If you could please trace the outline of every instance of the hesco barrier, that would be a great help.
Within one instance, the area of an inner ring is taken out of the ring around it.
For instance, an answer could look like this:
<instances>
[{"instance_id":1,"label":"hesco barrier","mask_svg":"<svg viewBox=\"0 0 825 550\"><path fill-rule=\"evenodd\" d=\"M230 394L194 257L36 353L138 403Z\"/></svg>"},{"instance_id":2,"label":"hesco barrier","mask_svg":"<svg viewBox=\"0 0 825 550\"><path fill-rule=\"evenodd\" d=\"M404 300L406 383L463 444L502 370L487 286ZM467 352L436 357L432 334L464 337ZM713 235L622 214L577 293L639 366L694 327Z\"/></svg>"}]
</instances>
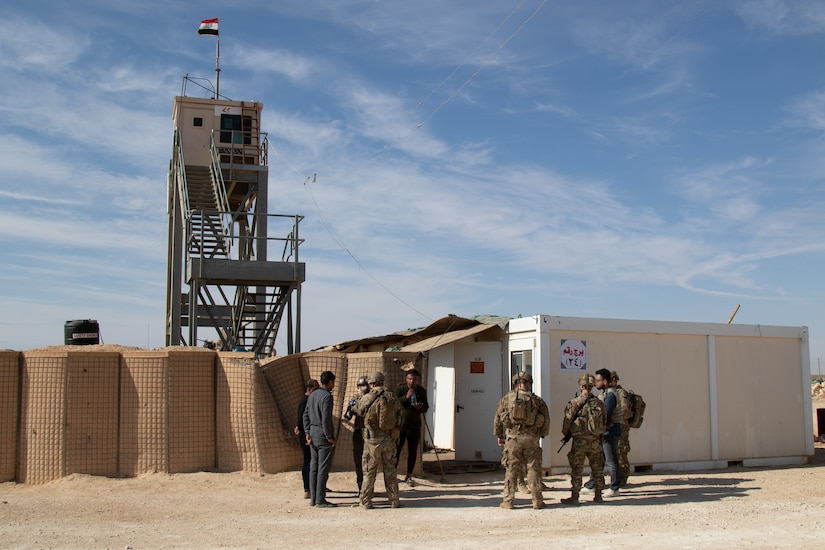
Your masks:
<instances>
[{"instance_id":1,"label":"hesco barrier","mask_svg":"<svg viewBox=\"0 0 825 550\"><path fill-rule=\"evenodd\" d=\"M218 353L221 367L217 371L216 391L217 395L216 428L218 436L216 469L220 471L245 471L259 473L278 472L288 470L301 462L300 453L283 424L273 394L263 378L263 374L252 354Z\"/></svg>"},{"instance_id":2,"label":"hesco barrier","mask_svg":"<svg viewBox=\"0 0 825 550\"><path fill-rule=\"evenodd\" d=\"M3 349L0 353L0 482L14 481L16 476L17 438L17 428L19 404L19 377L20 353Z\"/></svg>"},{"instance_id":3,"label":"hesco barrier","mask_svg":"<svg viewBox=\"0 0 825 550\"><path fill-rule=\"evenodd\" d=\"M274 473L301 468L302 454L292 430L297 421L297 407L307 378L319 379L321 371L330 370L336 374L333 415L339 434L339 451L335 453L334 467L352 469L352 425L341 419L349 397L355 395L356 378L378 369L387 373L386 388L391 390L404 379L397 362L416 358L414 353L373 353L351 354L311 352L258 362L252 353L221 353L202 348L173 347L155 350L90 345L77 347L62 346L21 352L0 350L0 480L33 484L44 483L72 474L131 477L151 472L242 471L253 473Z\"/></svg>"}]
</instances>

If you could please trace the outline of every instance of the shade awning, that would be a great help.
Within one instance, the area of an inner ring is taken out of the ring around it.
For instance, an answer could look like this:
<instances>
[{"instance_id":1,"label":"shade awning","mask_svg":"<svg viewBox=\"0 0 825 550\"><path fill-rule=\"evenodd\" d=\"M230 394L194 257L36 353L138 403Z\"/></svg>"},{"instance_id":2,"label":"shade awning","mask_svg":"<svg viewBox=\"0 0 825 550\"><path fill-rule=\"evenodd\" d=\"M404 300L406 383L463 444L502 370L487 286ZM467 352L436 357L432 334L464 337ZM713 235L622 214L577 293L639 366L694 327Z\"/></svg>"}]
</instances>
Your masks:
<instances>
[{"instance_id":1,"label":"shade awning","mask_svg":"<svg viewBox=\"0 0 825 550\"><path fill-rule=\"evenodd\" d=\"M501 328L496 324L481 324L465 329L447 332L400 348L400 351L407 352L422 352L429 351L438 346L442 346L462 339L471 336L493 329L503 332Z\"/></svg>"}]
</instances>

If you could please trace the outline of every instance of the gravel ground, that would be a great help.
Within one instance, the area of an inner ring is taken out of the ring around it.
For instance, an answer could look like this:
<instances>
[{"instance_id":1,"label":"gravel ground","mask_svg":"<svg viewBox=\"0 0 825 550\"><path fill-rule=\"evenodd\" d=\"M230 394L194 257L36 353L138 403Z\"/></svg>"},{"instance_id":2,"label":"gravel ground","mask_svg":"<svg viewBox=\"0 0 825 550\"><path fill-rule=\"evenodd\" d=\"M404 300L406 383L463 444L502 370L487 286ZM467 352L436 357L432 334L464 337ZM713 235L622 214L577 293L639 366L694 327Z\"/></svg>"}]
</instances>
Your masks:
<instances>
[{"instance_id":1,"label":"gravel ground","mask_svg":"<svg viewBox=\"0 0 825 550\"><path fill-rule=\"evenodd\" d=\"M647 473L634 476L622 494L599 505L588 501L577 507L562 506L558 501L569 494L569 478L565 474L545 477L547 509L532 510L529 495L520 493L515 510L499 509L504 471L457 473L449 468L443 477L432 469L412 487L401 484L402 508L390 510L382 493L377 495L374 510L358 509L353 472L332 472L329 500L338 504L338 508L312 509L303 498L299 471L261 476L236 473L152 474L126 480L75 475L41 486L0 483L0 545L5 548L353 548L367 545L382 548L542 548L558 544L566 548L613 548L641 546L652 548L824 548L822 531L825 526L825 445L817 443L816 458L806 466L765 469L741 468L697 472ZM384 489L379 474L378 489Z\"/></svg>"}]
</instances>

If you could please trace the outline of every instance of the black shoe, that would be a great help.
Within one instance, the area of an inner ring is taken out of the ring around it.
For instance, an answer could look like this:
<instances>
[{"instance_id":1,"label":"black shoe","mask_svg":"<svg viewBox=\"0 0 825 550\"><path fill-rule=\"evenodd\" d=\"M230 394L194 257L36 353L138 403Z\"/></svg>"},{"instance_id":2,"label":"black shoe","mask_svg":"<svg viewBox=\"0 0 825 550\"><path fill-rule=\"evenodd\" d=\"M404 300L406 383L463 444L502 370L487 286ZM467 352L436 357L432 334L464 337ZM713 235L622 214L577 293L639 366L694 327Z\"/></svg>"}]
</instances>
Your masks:
<instances>
[{"instance_id":1,"label":"black shoe","mask_svg":"<svg viewBox=\"0 0 825 550\"><path fill-rule=\"evenodd\" d=\"M337 507L337 504L326 501L316 504L316 507L322 508L333 507Z\"/></svg>"}]
</instances>

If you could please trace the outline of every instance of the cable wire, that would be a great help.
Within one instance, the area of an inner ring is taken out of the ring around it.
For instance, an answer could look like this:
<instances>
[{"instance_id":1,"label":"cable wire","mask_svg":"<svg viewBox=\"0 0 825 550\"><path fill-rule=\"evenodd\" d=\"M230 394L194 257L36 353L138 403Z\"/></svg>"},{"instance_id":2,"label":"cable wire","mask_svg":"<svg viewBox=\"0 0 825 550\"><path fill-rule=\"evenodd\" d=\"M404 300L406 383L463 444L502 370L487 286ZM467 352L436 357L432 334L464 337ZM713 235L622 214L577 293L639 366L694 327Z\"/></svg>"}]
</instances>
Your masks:
<instances>
[{"instance_id":1,"label":"cable wire","mask_svg":"<svg viewBox=\"0 0 825 550\"><path fill-rule=\"evenodd\" d=\"M334 233L331 227L328 223L314 195L311 184L317 183L317 173L310 177L304 175L287 161L270 142L270 147L277 157L283 161L286 166L304 179L304 185L308 190L312 201L314 205L319 218L325 230L333 240L356 264L367 276L398 301L413 311L417 313L426 319L433 321L433 319L410 304L399 296L370 272L352 252Z\"/></svg>"},{"instance_id":2,"label":"cable wire","mask_svg":"<svg viewBox=\"0 0 825 550\"><path fill-rule=\"evenodd\" d=\"M497 55L514 37L520 33L523 29L541 10L547 2L547 0L543 0L541 4L525 19L519 27L498 46L491 56L486 59L450 96L431 112L429 116L421 122L417 124L417 128L421 128L432 119L435 114L437 113L461 92Z\"/></svg>"}]
</instances>

